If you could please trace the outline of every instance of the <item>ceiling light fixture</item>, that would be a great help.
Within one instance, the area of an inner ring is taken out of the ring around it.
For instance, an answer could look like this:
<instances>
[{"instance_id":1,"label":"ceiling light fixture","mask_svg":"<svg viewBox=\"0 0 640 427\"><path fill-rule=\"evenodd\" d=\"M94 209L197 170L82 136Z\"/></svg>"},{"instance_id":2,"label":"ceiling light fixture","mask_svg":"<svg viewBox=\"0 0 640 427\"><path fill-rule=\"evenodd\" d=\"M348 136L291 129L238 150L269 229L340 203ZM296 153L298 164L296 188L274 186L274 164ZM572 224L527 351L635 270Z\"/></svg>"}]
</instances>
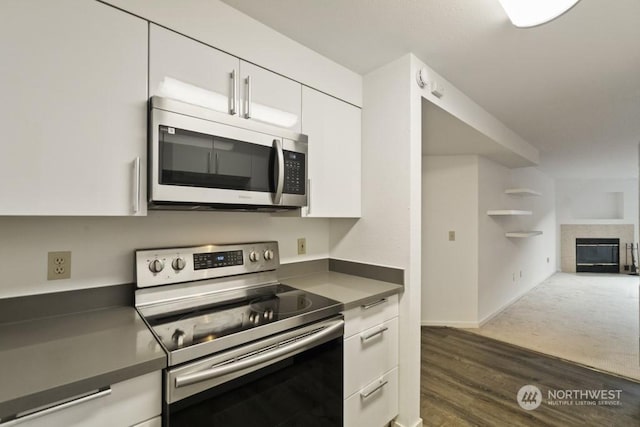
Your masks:
<instances>
[{"instance_id":1,"label":"ceiling light fixture","mask_svg":"<svg viewBox=\"0 0 640 427\"><path fill-rule=\"evenodd\" d=\"M560 16L573 7L579 0L499 0L500 3L514 26L524 28L537 26L548 22Z\"/></svg>"}]
</instances>

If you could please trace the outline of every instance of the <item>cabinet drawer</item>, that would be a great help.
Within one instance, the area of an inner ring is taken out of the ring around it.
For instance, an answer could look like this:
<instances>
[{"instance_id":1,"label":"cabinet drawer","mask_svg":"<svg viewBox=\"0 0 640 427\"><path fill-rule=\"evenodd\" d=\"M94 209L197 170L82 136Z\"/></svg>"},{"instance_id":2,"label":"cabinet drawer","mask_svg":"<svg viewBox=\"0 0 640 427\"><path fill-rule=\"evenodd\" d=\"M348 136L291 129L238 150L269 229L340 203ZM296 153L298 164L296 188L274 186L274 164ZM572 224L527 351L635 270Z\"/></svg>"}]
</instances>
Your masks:
<instances>
[{"instance_id":1,"label":"cabinet drawer","mask_svg":"<svg viewBox=\"0 0 640 427\"><path fill-rule=\"evenodd\" d=\"M351 309L344 312L345 328L345 339L359 332L384 322L394 317L398 316L398 295L392 295Z\"/></svg>"},{"instance_id":2,"label":"cabinet drawer","mask_svg":"<svg viewBox=\"0 0 640 427\"><path fill-rule=\"evenodd\" d=\"M398 318L396 317L388 321L368 329L345 340L344 347L344 396L347 398L386 372L396 367L398 363Z\"/></svg>"},{"instance_id":3,"label":"cabinet drawer","mask_svg":"<svg viewBox=\"0 0 640 427\"><path fill-rule=\"evenodd\" d=\"M398 414L398 368L394 369L380 377L353 395L345 401L344 410L344 423L345 427L357 427L361 426L378 427L384 426Z\"/></svg>"},{"instance_id":4,"label":"cabinet drawer","mask_svg":"<svg viewBox=\"0 0 640 427\"><path fill-rule=\"evenodd\" d=\"M161 413L161 371L151 373L109 386L111 391L87 396L84 400L79 399L48 408L6 423L6 427L74 427L87 426L96 427L129 426L158 417Z\"/></svg>"}]
</instances>

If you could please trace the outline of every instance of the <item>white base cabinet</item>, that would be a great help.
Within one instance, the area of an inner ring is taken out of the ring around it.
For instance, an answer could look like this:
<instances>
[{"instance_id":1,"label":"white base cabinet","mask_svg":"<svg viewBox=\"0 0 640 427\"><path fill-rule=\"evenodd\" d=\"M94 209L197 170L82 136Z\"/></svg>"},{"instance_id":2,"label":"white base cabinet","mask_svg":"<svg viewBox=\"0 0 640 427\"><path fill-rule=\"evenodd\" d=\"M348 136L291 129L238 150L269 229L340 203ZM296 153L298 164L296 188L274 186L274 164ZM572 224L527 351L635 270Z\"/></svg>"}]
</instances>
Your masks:
<instances>
[{"instance_id":1,"label":"white base cabinet","mask_svg":"<svg viewBox=\"0 0 640 427\"><path fill-rule=\"evenodd\" d=\"M144 215L146 211L146 172L147 40L148 25L146 21L95 1L62 0L52 1L22 0L2 0L0 4L0 51L4 54L0 71L0 89L3 101L0 106L0 127L2 131L0 150L0 215Z\"/></svg>"},{"instance_id":2,"label":"white base cabinet","mask_svg":"<svg viewBox=\"0 0 640 427\"><path fill-rule=\"evenodd\" d=\"M398 324L398 297L394 295L344 312L345 326L344 359L344 426L349 427L369 426L374 427L383 427L398 415L398 355L399 351Z\"/></svg>"},{"instance_id":3,"label":"white base cabinet","mask_svg":"<svg viewBox=\"0 0 640 427\"><path fill-rule=\"evenodd\" d=\"M348 217L357 218L361 217L361 109L308 87L302 89L302 133L307 134L309 138L308 148L309 156L309 203L307 208L303 210L302 215L310 217Z\"/></svg>"},{"instance_id":4,"label":"white base cabinet","mask_svg":"<svg viewBox=\"0 0 640 427\"><path fill-rule=\"evenodd\" d=\"M111 385L110 391L91 395L64 403L36 412L6 423L6 427L116 427L140 426L149 427L159 427L162 401L161 382L161 372L157 371Z\"/></svg>"}]
</instances>

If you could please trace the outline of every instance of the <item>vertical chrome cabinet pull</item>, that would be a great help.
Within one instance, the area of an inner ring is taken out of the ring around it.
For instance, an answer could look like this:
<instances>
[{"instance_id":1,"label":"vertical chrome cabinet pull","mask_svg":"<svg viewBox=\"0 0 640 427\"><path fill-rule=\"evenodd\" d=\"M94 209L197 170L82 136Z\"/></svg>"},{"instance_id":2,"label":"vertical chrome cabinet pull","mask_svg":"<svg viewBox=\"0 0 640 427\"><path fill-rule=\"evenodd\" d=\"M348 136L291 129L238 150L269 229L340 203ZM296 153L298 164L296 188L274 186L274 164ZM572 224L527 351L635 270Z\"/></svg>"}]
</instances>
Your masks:
<instances>
[{"instance_id":1,"label":"vertical chrome cabinet pull","mask_svg":"<svg viewBox=\"0 0 640 427\"><path fill-rule=\"evenodd\" d=\"M251 92L251 76L247 76L245 80L246 90L245 107L245 111L244 118L248 119L251 118L251 102L252 104L251 97L252 97Z\"/></svg>"},{"instance_id":2,"label":"vertical chrome cabinet pull","mask_svg":"<svg viewBox=\"0 0 640 427\"><path fill-rule=\"evenodd\" d=\"M134 180L133 203L133 210L134 214L138 214L140 210L141 182L141 172L140 157L136 157L134 161L133 167L134 171Z\"/></svg>"},{"instance_id":3,"label":"vertical chrome cabinet pull","mask_svg":"<svg viewBox=\"0 0 640 427\"><path fill-rule=\"evenodd\" d=\"M376 387L371 390L367 392L361 392L360 394L362 399L365 399L369 397L377 391L382 389L384 386L388 384L388 380L384 380L379 383Z\"/></svg>"},{"instance_id":4,"label":"vertical chrome cabinet pull","mask_svg":"<svg viewBox=\"0 0 640 427\"><path fill-rule=\"evenodd\" d=\"M311 213L311 204L312 206L311 199L311 179L308 179L307 182L307 215L310 215Z\"/></svg>"},{"instance_id":5,"label":"vertical chrome cabinet pull","mask_svg":"<svg viewBox=\"0 0 640 427\"><path fill-rule=\"evenodd\" d=\"M284 158L282 146L282 142L277 139L273 139L273 147L276 151L276 156L275 160L277 163L277 171L275 177L276 187L273 199L273 204L280 204L282 197L284 186Z\"/></svg>"},{"instance_id":6,"label":"vertical chrome cabinet pull","mask_svg":"<svg viewBox=\"0 0 640 427\"><path fill-rule=\"evenodd\" d=\"M103 397L109 396L112 392L110 387L91 394L53 406L40 410L36 410L33 412L28 412L21 414L17 414L16 418L9 420L6 422L1 423L2 427L11 427L16 426L34 419L39 418L58 411L62 410Z\"/></svg>"},{"instance_id":7,"label":"vertical chrome cabinet pull","mask_svg":"<svg viewBox=\"0 0 640 427\"><path fill-rule=\"evenodd\" d=\"M362 309L367 310L387 302L387 299L385 298L382 299L369 304L361 305Z\"/></svg>"},{"instance_id":8,"label":"vertical chrome cabinet pull","mask_svg":"<svg viewBox=\"0 0 640 427\"><path fill-rule=\"evenodd\" d=\"M229 114L234 115L237 113L237 84L236 73L235 69L230 73L231 87L231 92L230 101Z\"/></svg>"}]
</instances>

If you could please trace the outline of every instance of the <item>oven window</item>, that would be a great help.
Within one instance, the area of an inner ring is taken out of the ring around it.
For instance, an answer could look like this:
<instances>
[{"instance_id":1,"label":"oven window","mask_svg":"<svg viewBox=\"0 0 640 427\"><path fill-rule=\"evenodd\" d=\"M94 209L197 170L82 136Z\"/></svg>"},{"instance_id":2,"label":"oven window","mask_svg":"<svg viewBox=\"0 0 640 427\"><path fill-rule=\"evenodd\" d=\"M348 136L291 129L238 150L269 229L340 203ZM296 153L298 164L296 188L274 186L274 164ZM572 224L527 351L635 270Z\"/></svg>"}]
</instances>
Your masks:
<instances>
[{"instance_id":1,"label":"oven window","mask_svg":"<svg viewBox=\"0 0 640 427\"><path fill-rule=\"evenodd\" d=\"M304 426L343 426L343 341L341 337L284 360L173 404L167 408L167 425L172 427L225 426L279 426L283 427Z\"/></svg>"},{"instance_id":2,"label":"oven window","mask_svg":"<svg viewBox=\"0 0 640 427\"><path fill-rule=\"evenodd\" d=\"M164 126L159 126L160 157L160 184L267 192L275 192L275 187L273 174L274 150L270 147Z\"/></svg>"}]
</instances>

